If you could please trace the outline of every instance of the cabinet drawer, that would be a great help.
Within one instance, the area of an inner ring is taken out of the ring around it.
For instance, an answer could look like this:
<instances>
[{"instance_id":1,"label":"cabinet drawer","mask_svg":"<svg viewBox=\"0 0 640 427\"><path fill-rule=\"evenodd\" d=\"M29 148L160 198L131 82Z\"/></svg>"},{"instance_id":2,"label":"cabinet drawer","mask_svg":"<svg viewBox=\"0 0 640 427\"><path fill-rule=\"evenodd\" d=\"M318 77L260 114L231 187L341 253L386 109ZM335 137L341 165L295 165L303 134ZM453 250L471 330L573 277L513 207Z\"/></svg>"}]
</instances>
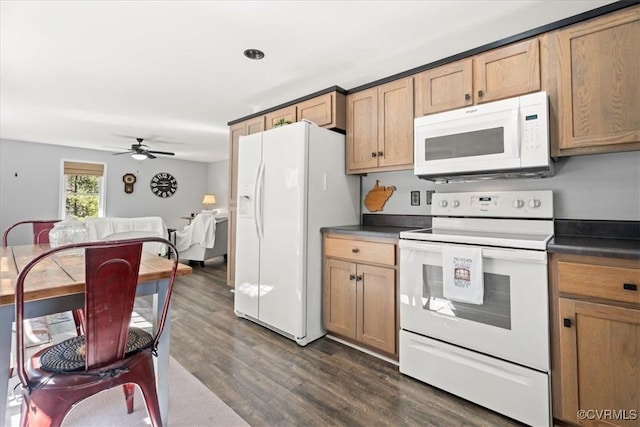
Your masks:
<instances>
[{"instance_id":1,"label":"cabinet drawer","mask_svg":"<svg viewBox=\"0 0 640 427\"><path fill-rule=\"evenodd\" d=\"M631 303L640 304L640 269L596 265L568 262L558 262L558 275L559 291L569 293Z\"/></svg>"},{"instance_id":2,"label":"cabinet drawer","mask_svg":"<svg viewBox=\"0 0 640 427\"><path fill-rule=\"evenodd\" d=\"M391 243L385 243L326 237L324 250L326 256L346 259L363 262L367 262L379 264L392 265L396 265L396 255L395 244Z\"/></svg>"}]
</instances>

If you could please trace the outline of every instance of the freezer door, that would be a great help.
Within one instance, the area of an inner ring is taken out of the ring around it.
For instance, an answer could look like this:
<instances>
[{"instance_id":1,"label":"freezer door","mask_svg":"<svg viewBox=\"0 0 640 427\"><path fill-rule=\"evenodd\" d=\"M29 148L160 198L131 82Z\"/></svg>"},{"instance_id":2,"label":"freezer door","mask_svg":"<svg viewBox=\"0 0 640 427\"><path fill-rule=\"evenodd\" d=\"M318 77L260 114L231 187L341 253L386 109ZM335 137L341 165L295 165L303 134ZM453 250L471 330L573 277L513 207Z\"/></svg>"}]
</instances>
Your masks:
<instances>
[{"instance_id":1,"label":"freezer door","mask_svg":"<svg viewBox=\"0 0 640 427\"><path fill-rule=\"evenodd\" d=\"M306 333L305 303L306 299L305 274L306 250L306 217L305 213L307 180L307 123L296 123L263 133L263 175L261 193L258 198L261 202L258 212L259 224L264 235L261 242L260 273L260 301L259 320L297 338L304 337Z\"/></svg>"},{"instance_id":2,"label":"freezer door","mask_svg":"<svg viewBox=\"0 0 640 427\"><path fill-rule=\"evenodd\" d=\"M259 313L259 281L260 273L259 269L260 261L259 236L257 225L257 213L256 192L262 164L262 133L240 137L238 155L238 202L236 226L236 246L234 310L239 315L247 315L258 319Z\"/></svg>"}]
</instances>

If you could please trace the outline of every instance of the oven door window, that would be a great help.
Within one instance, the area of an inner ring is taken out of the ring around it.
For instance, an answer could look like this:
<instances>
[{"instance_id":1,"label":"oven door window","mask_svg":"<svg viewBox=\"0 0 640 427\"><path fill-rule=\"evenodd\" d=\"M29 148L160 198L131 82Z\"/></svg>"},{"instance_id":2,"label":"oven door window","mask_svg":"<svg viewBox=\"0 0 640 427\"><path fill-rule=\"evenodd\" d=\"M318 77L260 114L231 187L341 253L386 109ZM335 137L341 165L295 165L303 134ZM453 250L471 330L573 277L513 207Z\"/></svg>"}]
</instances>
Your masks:
<instances>
[{"instance_id":1,"label":"oven door window","mask_svg":"<svg viewBox=\"0 0 640 427\"><path fill-rule=\"evenodd\" d=\"M511 329L511 310L510 277L506 275L490 273L484 273L484 301L482 305L446 300L443 295L443 270L441 266L423 265L423 308L440 314L464 319L506 329Z\"/></svg>"}]
</instances>

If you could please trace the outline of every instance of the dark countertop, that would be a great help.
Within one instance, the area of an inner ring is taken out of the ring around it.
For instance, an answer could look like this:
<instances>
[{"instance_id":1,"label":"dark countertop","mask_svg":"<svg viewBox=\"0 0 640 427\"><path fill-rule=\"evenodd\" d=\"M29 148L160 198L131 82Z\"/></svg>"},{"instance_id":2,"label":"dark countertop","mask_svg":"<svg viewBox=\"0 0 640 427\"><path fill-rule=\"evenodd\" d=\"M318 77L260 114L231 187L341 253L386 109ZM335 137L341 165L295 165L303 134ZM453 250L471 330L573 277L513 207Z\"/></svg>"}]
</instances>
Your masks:
<instances>
[{"instance_id":1,"label":"dark countertop","mask_svg":"<svg viewBox=\"0 0 640 427\"><path fill-rule=\"evenodd\" d=\"M417 229L414 227L384 226L370 225L345 225L347 226L325 227L321 228L322 233L329 233L350 235L368 237L377 237L398 239L400 232Z\"/></svg>"},{"instance_id":2,"label":"dark countertop","mask_svg":"<svg viewBox=\"0 0 640 427\"><path fill-rule=\"evenodd\" d=\"M400 232L424 228L429 228L431 225L431 216L413 215L396 215L374 214L364 214L362 217L362 224L325 227L321 228L321 233L331 233L357 236L370 237L389 238L398 239Z\"/></svg>"},{"instance_id":3,"label":"dark countertop","mask_svg":"<svg viewBox=\"0 0 640 427\"><path fill-rule=\"evenodd\" d=\"M586 256L597 256L640 260L640 221L608 221L586 220L556 220L554 224L555 229L554 236L548 244L547 249L549 253L570 254Z\"/></svg>"}]
</instances>

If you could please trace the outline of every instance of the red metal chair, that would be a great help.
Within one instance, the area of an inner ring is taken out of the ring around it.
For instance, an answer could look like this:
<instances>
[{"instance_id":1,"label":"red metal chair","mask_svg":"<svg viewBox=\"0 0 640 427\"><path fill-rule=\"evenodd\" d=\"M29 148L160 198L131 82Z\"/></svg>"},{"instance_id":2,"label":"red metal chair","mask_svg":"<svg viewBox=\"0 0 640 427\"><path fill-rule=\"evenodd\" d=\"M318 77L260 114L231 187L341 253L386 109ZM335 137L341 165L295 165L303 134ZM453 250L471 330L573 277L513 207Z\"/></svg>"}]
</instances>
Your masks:
<instances>
[{"instance_id":1,"label":"red metal chair","mask_svg":"<svg viewBox=\"0 0 640 427\"><path fill-rule=\"evenodd\" d=\"M8 237L10 232L15 228L21 225L28 224L32 224L33 230L33 244L40 244L49 243L49 232L59 220L25 220L14 224L6 229L3 234L2 242L2 246L5 247L8 245ZM81 309L77 309L72 311L73 318L76 326L77 335L83 334L84 316Z\"/></svg>"},{"instance_id":2,"label":"red metal chair","mask_svg":"<svg viewBox=\"0 0 640 427\"><path fill-rule=\"evenodd\" d=\"M23 268L18 275L16 286L16 326L17 370L22 386L21 426L59 426L72 406L82 400L103 390L122 385L125 393L128 412L132 412L134 383L141 388L153 426L162 426L155 381L153 357L165 323L178 264L178 258L175 246L167 240L156 237L106 242L90 242L67 245L49 250L38 256ZM23 328L24 312L24 288L30 272L40 263L52 257L65 257L64 250L82 248L85 252L85 335L74 337L40 351L25 361ZM173 267L161 316L154 335L130 326L135 297L143 242L159 242L167 245L174 254Z\"/></svg>"},{"instance_id":3,"label":"red metal chair","mask_svg":"<svg viewBox=\"0 0 640 427\"><path fill-rule=\"evenodd\" d=\"M26 220L14 224L6 229L3 234L2 242L2 246L5 247L8 245L8 236L10 231L16 227L25 224L32 224L33 230L33 244L49 243L49 236L48 232L53 228L55 223L59 222L61 220Z\"/></svg>"}]
</instances>

